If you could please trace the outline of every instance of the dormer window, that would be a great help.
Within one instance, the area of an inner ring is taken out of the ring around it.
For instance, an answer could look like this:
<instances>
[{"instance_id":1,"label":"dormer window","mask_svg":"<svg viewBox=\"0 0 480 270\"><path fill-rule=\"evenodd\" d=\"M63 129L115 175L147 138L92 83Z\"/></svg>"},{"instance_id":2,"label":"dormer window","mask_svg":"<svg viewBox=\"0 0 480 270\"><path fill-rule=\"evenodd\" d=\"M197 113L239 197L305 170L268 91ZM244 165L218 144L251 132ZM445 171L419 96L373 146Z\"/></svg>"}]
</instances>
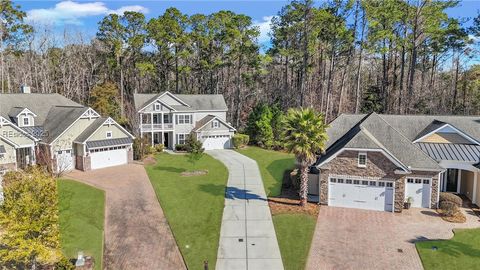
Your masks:
<instances>
[{"instance_id":1,"label":"dormer window","mask_svg":"<svg viewBox=\"0 0 480 270\"><path fill-rule=\"evenodd\" d=\"M219 128L220 126L220 124L218 120L214 120L213 122L212 120L212 128Z\"/></svg>"},{"instance_id":2,"label":"dormer window","mask_svg":"<svg viewBox=\"0 0 480 270\"><path fill-rule=\"evenodd\" d=\"M23 126L30 126L30 122L28 116L27 116L23 118Z\"/></svg>"},{"instance_id":3,"label":"dormer window","mask_svg":"<svg viewBox=\"0 0 480 270\"><path fill-rule=\"evenodd\" d=\"M358 167L366 168L364 167L366 167L367 159L367 153L363 152L362 152L358 154Z\"/></svg>"},{"instance_id":4,"label":"dormer window","mask_svg":"<svg viewBox=\"0 0 480 270\"><path fill-rule=\"evenodd\" d=\"M161 109L161 104L157 103L155 103L154 106L154 110L156 111L160 111Z\"/></svg>"}]
</instances>

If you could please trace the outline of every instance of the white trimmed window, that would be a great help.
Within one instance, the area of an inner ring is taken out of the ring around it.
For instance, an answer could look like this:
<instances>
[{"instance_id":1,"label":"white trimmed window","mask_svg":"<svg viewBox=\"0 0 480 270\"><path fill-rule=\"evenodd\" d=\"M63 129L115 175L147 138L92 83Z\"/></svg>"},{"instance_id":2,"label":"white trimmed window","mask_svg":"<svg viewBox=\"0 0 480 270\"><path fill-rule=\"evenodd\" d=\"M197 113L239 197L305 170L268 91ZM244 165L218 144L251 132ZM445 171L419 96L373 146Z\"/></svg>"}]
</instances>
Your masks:
<instances>
[{"instance_id":1,"label":"white trimmed window","mask_svg":"<svg viewBox=\"0 0 480 270\"><path fill-rule=\"evenodd\" d=\"M180 114L178 115L177 116L177 123L180 124L190 124L192 123L192 119L191 115L187 114Z\"/></svg>"},{"instance_id":2,"label":"white trimmed window","mask_svg":"<svg viewBox=\"0 0 480 270\"><path fill-rule=\"evenodd\" d=\"M106 138L109 139L113 137L113 135L112 131L107 131L106 134Z\"/></svg>"},{"instance_id":3,"label":"white trimmed window","mask_svg":"<svg viewBox=\"0 0 480 270\"><path fill-rule=\"evenodd\" d=\"M161 104L157 103L155 103L154 106L154 110L156 111L160 111L161 109Z\"/></svg>"},{"instance_id":4,"label":"white trimmed window","mask_svg":"<svg viewBox=\"0 0 480 270\"><path fill-rule=\"evenodd\" d=\"M360 152L358 155L358 167L366 167L367 159L367 153L363 152Z\"/></svg>"},{"instance_id":5,"label":"white trimmed window","mask_svg":"<svg viewBox=\"0 0 480 270\"><path fill-rule=\"evenodd\" d=\"M220 126L220 124L218 120L214 120L213 122L212 120L212 128L219 128Z\"/></svg>"},{"instance_id":6,"label":"white trimmed window","mask_svg":"<svg viewBox=\"0 0 480 270\"><path fill-rule=\"evenodd\" d=\"M177 134L177 144L185 144L187 137L188 134Z\"/></svg>"},{"instance_id":7,"label":"white trimmed window","mask_svg":"<svg viewBox=\"0 0 480 270\"><path fill-rule=\"evenodd\" d=\"M30 124L29 117L27 116L26 115L23 119L23 126L29 126Z\"/></svg>"}]
</instances>

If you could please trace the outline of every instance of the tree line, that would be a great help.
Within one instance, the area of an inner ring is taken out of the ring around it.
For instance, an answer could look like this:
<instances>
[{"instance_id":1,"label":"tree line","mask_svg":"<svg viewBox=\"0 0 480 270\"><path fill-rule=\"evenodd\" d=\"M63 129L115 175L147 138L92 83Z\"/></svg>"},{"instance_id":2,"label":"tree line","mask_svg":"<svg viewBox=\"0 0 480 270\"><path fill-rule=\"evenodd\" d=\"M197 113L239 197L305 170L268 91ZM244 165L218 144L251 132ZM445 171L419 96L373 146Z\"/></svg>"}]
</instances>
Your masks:
<instances>
[{"instance_id":1,"label":"tree line","mask_svg":"<svg viewBox=\"0 0 480 270\"><path fill-rule=\"evenodd\" d=\"M83 104L99 106L102 112L107 113L111 110L126 123L134 121L133 93L155 93L168 90L174 93L189 94L223 94L229 107L228 120L241 129L247 125L249 114L258 103L275 104L282 112L291 107L311 107L324 114L328 122L341 113L364 113L374 111L382 113L408 114L480 114L480 66L472 64L478 51L480 35L480 15L471 19L470 27L465 26L468 20L449 17L445 10L459 6L459 1L419 0L330 0L319 4L311 0L295 0L285 5L271 21L271 46L264 51L259 42L259 29L250 17L230 11L221 11L210 14L187 15L175 8L169 8L161 15L147 20L143 13L133 12L107 15L99 22L95 38L87 38L87 33L66 31L62 36L54 35L51 28L28 25L24 20L26 15L18 5L7 0L0 3L1 31L1 89L3 93L18 92L21 85L29 85L38 93L59 93ZM106 102L98 97L117 102L119 106L102 107ZM101 93L103 88L110 96Z\"/></svg>"}]
</instances>

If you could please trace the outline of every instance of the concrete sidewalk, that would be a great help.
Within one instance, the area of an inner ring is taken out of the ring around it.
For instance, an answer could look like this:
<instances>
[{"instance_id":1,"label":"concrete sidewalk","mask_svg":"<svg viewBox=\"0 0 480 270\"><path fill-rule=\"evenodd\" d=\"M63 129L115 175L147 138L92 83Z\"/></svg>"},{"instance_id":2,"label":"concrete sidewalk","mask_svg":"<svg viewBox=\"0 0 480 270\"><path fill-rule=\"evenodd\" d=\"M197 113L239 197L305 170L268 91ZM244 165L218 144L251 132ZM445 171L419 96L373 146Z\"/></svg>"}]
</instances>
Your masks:
<instances>
[{"instance_id":1,"label":"concrete sidewalk","mask_svg":"<svg viewBox=\"0 0 480 270\"><path fill-rule=\"evenodd\" d=\"M221 228L221 232L216 266L217 270L227 269L232 270L262 270L266 269L279 270L284 269L267 199L257 162L234 151L228 150L212 150L207 153L224 163L230 172L225 197L225 204Z\"/></svg>"}]
</instances>

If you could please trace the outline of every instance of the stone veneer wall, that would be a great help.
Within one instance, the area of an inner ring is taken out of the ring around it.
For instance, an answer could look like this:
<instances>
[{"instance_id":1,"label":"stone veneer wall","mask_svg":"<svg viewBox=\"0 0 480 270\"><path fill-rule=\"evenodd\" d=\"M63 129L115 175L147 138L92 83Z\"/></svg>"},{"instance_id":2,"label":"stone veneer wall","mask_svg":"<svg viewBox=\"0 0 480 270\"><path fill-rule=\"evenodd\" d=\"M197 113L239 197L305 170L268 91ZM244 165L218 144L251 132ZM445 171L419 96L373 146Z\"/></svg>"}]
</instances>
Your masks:
<instances>
[{"instance_id":1,"label":"stone veneer wall","mask_svg":"<svg viewBox=\"0 0 480 270\"><path fill-rule=\"evenodd\" d=\"M131 147L130 148L127 153L127 162L129 163L133 162L133 146Z\"/></svg>"},{"instance_id":2,"label":"stone veneer wall","mask_svg":"<svg viewBox=\"0 0 480 270\"><path fill-rule=\"evenodd\" d=\"M86 157L80 156L76 156L76 169L84 171L88 171L91 170L91 157L89 156L84 156Z\"/></svg>"},{"instance_id":3,"label":"stone veneer wall","mask_svg":"<svg viewBox=\"0 0 480 270\"><path fill-rule=\"evenodd\" d=\"M330 174L343 175L348 175L362 177L371 177L383 179L395 180L394 209L397 213L402 211L405 198L405 181L408 176L425 176L432 177L432 208L436 208L437 204L438 184L438 173L418 171L408 175L403 175L395 174L395 170L399 167L392 162L381 152L367 152L367 162L366 167L358 167L358 151L344 151L331 161L320 168L320 204L328 204L328 178Z\"/></svg>"}]
</instances>

